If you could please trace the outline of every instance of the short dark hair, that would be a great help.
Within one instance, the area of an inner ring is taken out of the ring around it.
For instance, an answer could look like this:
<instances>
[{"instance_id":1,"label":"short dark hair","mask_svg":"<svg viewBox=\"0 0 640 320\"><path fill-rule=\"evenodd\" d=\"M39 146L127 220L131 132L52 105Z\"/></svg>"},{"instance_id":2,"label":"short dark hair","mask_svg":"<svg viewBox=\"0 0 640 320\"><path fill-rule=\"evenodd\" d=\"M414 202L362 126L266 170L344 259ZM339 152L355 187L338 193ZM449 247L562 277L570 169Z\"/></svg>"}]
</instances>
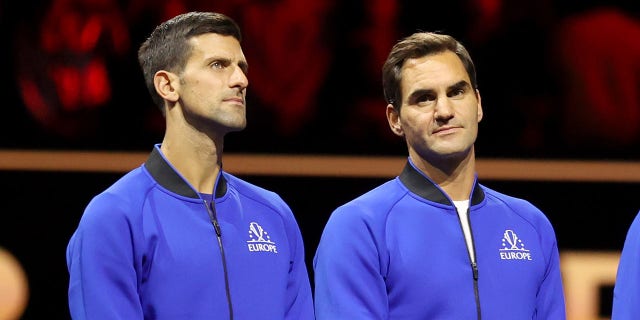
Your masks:
<instances>
[{"instance_id":1,"label":"short dark hair","mask_svg":"<svg viewBox=\"0 0 640 320\"><path fill-rule=\"evenodd\" d=\"M382 69L382 81L384 97L388 104L392 104L396 110L400 111L402 96L401 84L402 76L402 68L406 60L423 57L429 55L450 51L456 54L461 60L469 76L472 88L477 89L476 73L473 61L465 47L453 37L448 35L430 32L417 32L399 41L392 49Z\"/></svg>"},{"instance_id":2,"label":"short dark hair","mask_svg":"<svg viewBox=\"0 0 640 320\"><path fill-rule=\"evenodd\" d=\"M204 34L211 33L234 37L240 42L242 38L240 29L234 20L223 14L211 12L189 12L177 16L158 25L138 50L138 61L142 70L147 88L154 102L164 113L164 101L157 93L154 86L154 74L161 70L165 70L178 73L182 71L191 52L192 48L188 41L193 37Z\"/></svg>"}]
</instances>

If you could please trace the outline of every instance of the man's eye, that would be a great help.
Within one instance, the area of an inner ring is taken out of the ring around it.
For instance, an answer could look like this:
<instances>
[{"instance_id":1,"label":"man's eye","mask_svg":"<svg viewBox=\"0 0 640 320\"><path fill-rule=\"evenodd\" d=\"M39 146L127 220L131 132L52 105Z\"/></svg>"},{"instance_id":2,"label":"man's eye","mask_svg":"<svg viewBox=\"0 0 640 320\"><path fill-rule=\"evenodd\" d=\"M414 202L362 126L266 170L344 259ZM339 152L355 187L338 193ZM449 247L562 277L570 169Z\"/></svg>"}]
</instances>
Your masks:
<instances>
[{"instance_id":1,"label":"man's eye","mask_svg":"<svg viewBox=\"0 0 640 320\"><path fill-rule=\"evenodd\" d=\"M422 103L429 102L434 100L434 97L433 97L429 95L424 95L417 97L416 102L418 103Z\"/></svg>"},{"instance_id":2,"label":"man's eye","mask_svg":"<svg viewBox=\"0 0 640 320\"><path fill-rule=\"evenodd\" d=\"M213 68L220 69L224 67L224 64L222 62L216 61L217 62L213 62L211 65Z\"/></svg>"},{"instance_id":3,"label":"man's eye","mask_svg":"<svg viewBox=\"0 0 640 320\"><path fill-rule=\"evenodd\" d=\"M454 97L463 95L465 92L465 90L463 89L457 89L453 91L450 94L451 97Z\"/></svg>"}]
</instances>

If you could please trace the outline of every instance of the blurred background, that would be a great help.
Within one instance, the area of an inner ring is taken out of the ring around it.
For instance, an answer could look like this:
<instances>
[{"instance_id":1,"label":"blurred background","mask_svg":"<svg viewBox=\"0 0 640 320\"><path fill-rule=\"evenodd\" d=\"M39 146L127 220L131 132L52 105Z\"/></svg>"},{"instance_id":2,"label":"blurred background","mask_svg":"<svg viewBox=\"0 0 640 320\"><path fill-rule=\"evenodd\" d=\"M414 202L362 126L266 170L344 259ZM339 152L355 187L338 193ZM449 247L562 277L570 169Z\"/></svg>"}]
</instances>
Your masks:
<instances>
[{"instance_id":1,"label":"blurred background","mask_svg":"<svg viewBox=\"0 0 640 320\"><path fill-rule=\"evenodd\" d=\"M197 0L172 0L161 2L145 0L48 0L16 1L0 0L0 31L4 44L0 53L0 68L5 76L1 91L5 101L0 123L0 150L70 151L69 162L80 161L73 152L108 152L145 153L162 140L164 120L146 90L136 57L137 48L157 24L177 14L194 10L223 12L236 20L243 30L243 49L249 63L248 129L228 136L224 151L230 154L261 154L384 157L406 157L405 144L391 133L385 121L380 69L395 41L418 30L445 32L454 36L467 47L475 61L484 112L475 151L480 159L575 160L634 164L640 161L640 19L637 1L545 0L525 1L477 0L419 1L385 0L356 1L242 0L211 1ZM29 169L8 165L1 169L0 247L25 271L24 306L16 311L18 319L68 319L66 262L65 247L89 199L119 178L126 170ZM627 229L639 208L640 180L600 179L596 181L487 178L484 183L490 187L531 201L545 212L555 226L561 252L617 253L622 247ZM387 180L390 176L297 176L247 173L241 177L281 194L295 212L305 238L309 266L326 219L337 206ZM604 319L610 316L612 285L598 285L596 316ZM0 306L4 294L0 277Z\"/></svg>"}]
</instances>

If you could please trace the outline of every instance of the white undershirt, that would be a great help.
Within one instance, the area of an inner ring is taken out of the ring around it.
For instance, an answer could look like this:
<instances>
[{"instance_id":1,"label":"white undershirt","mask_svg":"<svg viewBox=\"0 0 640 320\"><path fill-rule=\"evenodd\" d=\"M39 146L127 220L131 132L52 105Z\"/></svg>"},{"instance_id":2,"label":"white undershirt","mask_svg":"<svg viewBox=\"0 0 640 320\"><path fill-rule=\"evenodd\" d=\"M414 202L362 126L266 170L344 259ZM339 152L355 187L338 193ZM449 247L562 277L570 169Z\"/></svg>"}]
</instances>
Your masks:
<instances>
[{"instance_id":1,"label":"white undershirt","mask_svg":"<svg viewBox=\"0 0 640 320\"><path fill-rule=\"evenodd\" d=\"M472 262L475 262L475 258L473 244L470 229L468 214L469 200L463 200L461 201L453 201L457 211L461 224L466 242L467 248Z\"/></svg>"}]
</instances>

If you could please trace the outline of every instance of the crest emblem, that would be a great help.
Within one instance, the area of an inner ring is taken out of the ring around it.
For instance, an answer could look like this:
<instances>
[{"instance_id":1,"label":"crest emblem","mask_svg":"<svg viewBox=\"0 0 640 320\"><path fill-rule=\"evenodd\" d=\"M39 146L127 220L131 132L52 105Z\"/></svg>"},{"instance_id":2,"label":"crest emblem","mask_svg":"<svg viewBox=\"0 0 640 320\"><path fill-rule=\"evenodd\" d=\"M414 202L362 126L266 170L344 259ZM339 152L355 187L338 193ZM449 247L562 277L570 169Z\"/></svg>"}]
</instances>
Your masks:
<instances>
[{"instance_id":1,"label":"crest emblem","mask_svg":"<svg viewBox=\"0 0 640 320\"><path fill-rule=\"evenodd\" d=\"M530 250L526 249L523 242L513 230L508 229L504 231L502 241L502 247L499 251L500 259L503 260L532 260L531 254Z\"/></svg>"},{"instance_id":2,"label":"crest emblem","mask_svg":"<svg viewBox=\"0 0 640 320\"><path fill-rule=\"evenodd\" d=\"M266 242L271 243L270 240L265 240L265 236L269 239L270 239L268 235L264 230L259 224L255 222L251 222L249 228L249 235L252 240L249 240L249 242Z\"/></svg>"},{"instance_id":3,"label":"crest emblem","mask_svg":"<svg viewBox=\"0 0 640 320\"><path fill-rule=\"evenodd\" d=\"M266 230L262 226L256 222L251 222L249 225L249 240L246 241L249 252L265 252L278 253L276 243L272 241L270 236Z\"/></svg>"}]
</instances>

